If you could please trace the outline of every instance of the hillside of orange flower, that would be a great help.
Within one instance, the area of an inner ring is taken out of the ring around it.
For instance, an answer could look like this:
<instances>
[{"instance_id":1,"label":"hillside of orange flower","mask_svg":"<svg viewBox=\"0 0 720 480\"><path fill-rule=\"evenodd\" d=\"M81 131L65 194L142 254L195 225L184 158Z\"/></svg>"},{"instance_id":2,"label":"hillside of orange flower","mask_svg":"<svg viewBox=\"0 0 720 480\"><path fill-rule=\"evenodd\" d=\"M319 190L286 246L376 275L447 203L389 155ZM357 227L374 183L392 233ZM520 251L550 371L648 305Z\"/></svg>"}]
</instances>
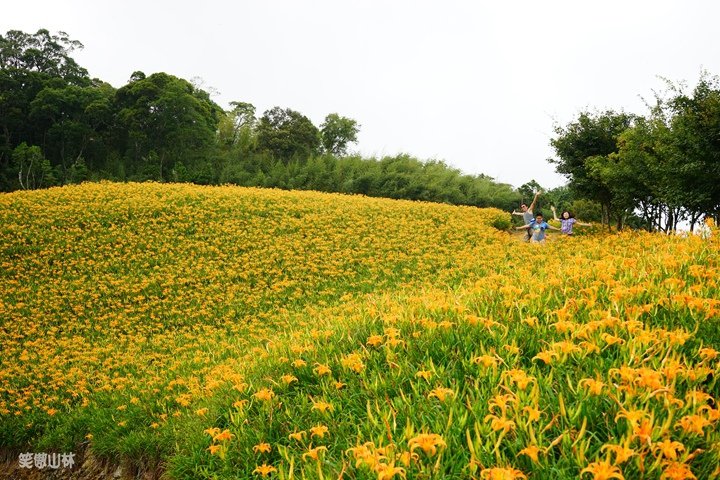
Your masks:
<instances>
[{"instance_id":1,"label":"hillside of orange flower","mask_svg":"<svg viewBox=\"0 0 720 480\"><path fill-rule=\"evenodd\" d=\"M126 184L100 183L0 195L0 256L4 288L0 298L2 357L0 361L0 447L12 452L89 451L98 458L121 460L139 466L162 461L168 478L336 478L611 478L711 478L718 475L718 352L719 348L718 239L684 238L633 232L558 238L542 247L521 243L490 226L507 223L509 214L495 210L309 192L170 184Z\"/></svg>"}]
</instances>

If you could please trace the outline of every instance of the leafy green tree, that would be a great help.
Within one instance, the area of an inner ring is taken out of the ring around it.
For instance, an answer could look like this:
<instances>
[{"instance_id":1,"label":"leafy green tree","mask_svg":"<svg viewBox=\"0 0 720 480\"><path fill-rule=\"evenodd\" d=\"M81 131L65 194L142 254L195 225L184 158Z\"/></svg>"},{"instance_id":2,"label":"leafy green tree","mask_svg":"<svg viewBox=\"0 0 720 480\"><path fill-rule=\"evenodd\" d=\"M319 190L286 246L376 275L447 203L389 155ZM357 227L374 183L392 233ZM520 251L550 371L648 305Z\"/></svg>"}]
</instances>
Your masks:
<instances>
[{"instance_id":1,"label":"leafy green tree","mask_svg":"<svg viewBox=\"0 0 720 480\"><path fill-rule=\"evenodd\" d=\"M558 157L547 160L556 165L556 171L568 177L570 187L579 198L585 198L599 202L604 212L603 216L608 225L613 214L613 194L607 183L601 177L600 172L609 165L608 156L618 151L618 137L631 126L635 116L622 112L607 111L597 114L582 112L577 119L564 126L555 125L556 138L550 140ZM620 227L625 211L620 208L615 217Z\"/></svg>"},{"instance_id":2,"label":"leafy green tree","mask_svg":"<svg viewBox=\"0 0 720 480\"><path fill-rule=\"evenodd\" d=\"M334 155L341 156L347 153L348 144L357 142L357 135L359 131L359 124L353 119L341 116L336 113L332 113L327 115L324 121L320 126L320 130L322 138L322 144L325 151Z\"/></svg>"},{"instance_id":3,"label":"leafy green tree","mask_svg":"<svg viewBox=\"0 0 720 480\"><path fill-rule=\"evenodd\" d=\"M116 147L122 152L132 171L141 176L163 180L170 177L174 162L182 162L190 172L202 173L203 181L207 181L206 157L211 156L218 124L222 109L210 99L208 93L197 89L188 81L165 73L156 73L146 77L142 72L135 72L128 84L117 90L115 98L116 113Z\"/></svg>"},{"instance_id":4,"label":"leafy green tree","mask_svg":"<svg viewBox=\"0 0 720 480\"><path fill-rule=\"evenodd\" d=\"M571 201L567 207L562 207L562 209L558 209L558 215L560 215L562 210L566 209L574 214L577 219L588 222L601 222L602 218L602 210L600 204L591 200L581 199L576 199Z\"/></svg>"},{"instance_id":5,"label":"leafy green tree","mask_svg":"<svg viewBox=\"0 0 720 480\"><path fill-rule=\"evenodd\" d=\"M544 192L539 199L546 206L555 206L559 215L562 210L568 210L574 199L571 189L565 185Z\"/></svg>"},{"instance_id":6,"label":"leafy green tree","mask_svg":"<svg viewBox=\"0 0 720 480\"><path fill-rule=\"evenodd\" d=\"M533 179L517 188L522 197L521 201L529 204L533 199L536 193L543 191L542 187L538 182Z\"/></svg>"},{"instance_id":7,"label":"leafy green tree","mask_svg":"<svg viewBox=\"0 0 720 480\"><path fill-rule=\"evenodd\" d=\"M82 48L82 43L70 39L63 31L53 36L47 30L41 29L33 35L17 30L10 30L4 35L0 35L0 189L6 190L19 187L13 172L12 158L13 150L23 142L43 148L47 139L47 126L30 119L31 103L44 88L62 89L67 85L87 86L91 83L86 70L78 65L70 55L74 50ZM50 162L55 162L53 155L49 155Z\"/></svg>"},{"instance_id":8,"label":"leafy green tree","mask_svg":"<svg viewBox=\"0 0 720 480\"><path fill-rule=\"evenodd\" d=\"M287 163L294 157L304 160L318 153L321 142L320 132L309 119L300 113L290 109L283 109L278 106L266 111L260 119L257 126L257 144L260 151L266 152L274 158L279 159Z\"/></svg>"},{"instance_id":9,"label":"leafy green tree","mask_svg":"<svg viewBox=\"0 0 720 480\"><path fill-rule=\"evenodd\" d=\"M81 183L89 178L90 173L83 158L79 156L72 165L71 164L68 181L71 183Z\"/></svg>"},{"instance_id":10,"label":"leafy green tree","mask_svg":"<svg viewBox=\"0 0 720 480\"><path fill-rule=\"evenodd\" d=\"M226 112L220 119L218 130L218 140L221 146L228 147L239 147L244 150L251 146L253 142L253 129L256 123L255 112L255 108L252 104L244 102L230 102L231 109Z\"/></svg>"},{"instance_id":11,"label":"leafy green tree","mask_svg":"<svg viewBox=\"0 0 720 480\"><path fill-rule=\"evenodd\" d=\"M0 35L0 68L45 74L50 77L59 77L74 83L86 84L88 79L88 71L80 66L70 55L74 50L82 49L83 45L79 41L71 40L65 32L59 32L53 36L47 29L40 29L34 34L30 34L17 30L10 30L4 36Z\"/></svg>"},{"instance_id":12,"label":"leafy green tree","mask_svg":"<svg viewBox=\"0 0 720 480\"><path fill-rule=\"evenodd\" d=\"M103 167L107 153L107 133L113 121L112 101L116 90L107 83L95 82L86 86L67 84L60 86L49 84L38 93L29 105L29 120L44 133L42 137L42 147L47 157L56 165L60 165L64 173L79 157L88 158L91 162L91 168L98 170Z\"/></svg>"},{"instance_id":13,"label":"leafy green tree","mask_svg":"<svg viewBox=\"0 0 720 480\"><path fill-rule=\"evenodd\" d=\"M678 169L672 172L678 182L677 188L682 203L688 211L691 223L694 225L702 215L711 215L716 217L720 215L720 143L720 78L703 72L697 85L690 95L675 87L675 95L668 103L668 109L671 113L672 146L680 158L675 163Z\"/></svg>"},{"instance_id":14,"label":"leafy green tree","mask_svg":"<svg viewBox=\"0 0 720 480\"><path fill-rule=\"evenodd\" d=\"M48 160L43 156L42 151L38 146L30 146L23 142L14 149L12 156L17 174L18 182L21 189L35 189L52 186L56 184L57 180Z\"/></svg>"}]
</instances>

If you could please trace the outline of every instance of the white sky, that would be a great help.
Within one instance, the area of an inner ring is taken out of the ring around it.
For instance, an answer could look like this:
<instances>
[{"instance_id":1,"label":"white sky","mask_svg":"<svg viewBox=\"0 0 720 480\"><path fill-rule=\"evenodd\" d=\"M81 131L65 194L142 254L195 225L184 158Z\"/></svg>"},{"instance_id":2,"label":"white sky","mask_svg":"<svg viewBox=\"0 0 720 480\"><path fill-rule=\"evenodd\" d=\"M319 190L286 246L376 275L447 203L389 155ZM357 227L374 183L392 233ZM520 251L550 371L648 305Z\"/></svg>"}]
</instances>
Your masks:
<instances>
[{"instance_id":1,"label":"white sky","mask_svg":"<svg viewBox=\"0 0 720 480\"><path fill-rule=\"evenodd\" d=\"M392 155L404 151L422 159L439 158L467 173L484 173L517 187L533 178L549 189L565 182L545 160L554 153L549 145L555 119L565 125L584 108L612 109L646 113L640 95L651 98L653 89L664 88L658 75L694 86L702 68L720 75L720 43L717 32L720 2L695 0L509 1L274 0L258 1L86 1L82 0L3 2L0 30L63 30L86 47L73 55L93 75L120 88L134 71L169 73L189 80L196 76L219 92L213 99L226 109L231 100L251 102L259 113L276 105L298 110L318 125L332 111L355 119L362 125L356 150L365 155Z\"/></svg>"}]
</instances>

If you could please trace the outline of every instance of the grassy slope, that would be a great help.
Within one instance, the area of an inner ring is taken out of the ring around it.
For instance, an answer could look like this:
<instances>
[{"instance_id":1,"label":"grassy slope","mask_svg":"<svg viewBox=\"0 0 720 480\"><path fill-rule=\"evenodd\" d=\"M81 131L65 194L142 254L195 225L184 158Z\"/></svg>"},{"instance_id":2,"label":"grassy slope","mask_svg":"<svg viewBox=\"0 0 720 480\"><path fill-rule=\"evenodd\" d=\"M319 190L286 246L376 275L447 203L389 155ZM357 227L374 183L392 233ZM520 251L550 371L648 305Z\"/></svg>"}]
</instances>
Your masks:
<instances>
[{"instance_id":1,"label":"grassy slope","mask_svg":"<svg viewBox=\"0 0 720 480\"><path fill-rule=\"evenodd\" d=\"M258 464L272 465L279 476L335 476L342 471L350 478L377 477L377 466L395 464L411 476L466 478L492 466L514 467L538 478L575 478L584 466L608 455L602 446L625 437L638 453L622 467L629 477L643 466L657 477L663 465L633 437L632 427L614 419L623 407L653 414L653 442L671 434L686 444L686 456L699 446L706 451L689 460L697 474L710 475L717 453L710 447L717 439L707 426L702 438L672 424L680 417L703 413L697 405L667 406L668 400L698 389L718 398L717 386L702 369L717 370L717 361L699 356L701 346L720 348L717 330L717 242L633 234L560 240L540 249L514 241L486 226L504 215L496 211L315 193L173 185L102 184L2 196L2 272L9 287L0 298L3 318L0 390L0 446L71 449L85 441L98 456L124 456L138 463L169 457L168 474L176 478L230 478L250 476ZM419 432L440 434L447 446L432 454L411 446ZM660 373L659 384L673 392L645 399L656 382L644 382L645 368ZM587 377L605 381L604 396L590 396L579 383ZM536 463L518 452L534 443L544 449ZM683 367L678 378L662 369L673 358ZM494 432L491 414L515 424ZM677 345L677 328L696 333ZM491 401L499 395L511 395L504 409ZM624 366L637 369L623 377L612 370ZM270 453L252 451L262 441L270 444ZM534 407L542 412L535 422L525 417ZM271 389L274 397L263 401L262 389ZM226 429L232 439L211 438ZM332 406L324 413L317 408L321 400ZM549 365L535 356L548 351ZM524 375L530 379L524 390L518 385ZM318 445L319 462L310 456ZM364 443L372 457L362 457Z\"/></svg>"}]
</instances>

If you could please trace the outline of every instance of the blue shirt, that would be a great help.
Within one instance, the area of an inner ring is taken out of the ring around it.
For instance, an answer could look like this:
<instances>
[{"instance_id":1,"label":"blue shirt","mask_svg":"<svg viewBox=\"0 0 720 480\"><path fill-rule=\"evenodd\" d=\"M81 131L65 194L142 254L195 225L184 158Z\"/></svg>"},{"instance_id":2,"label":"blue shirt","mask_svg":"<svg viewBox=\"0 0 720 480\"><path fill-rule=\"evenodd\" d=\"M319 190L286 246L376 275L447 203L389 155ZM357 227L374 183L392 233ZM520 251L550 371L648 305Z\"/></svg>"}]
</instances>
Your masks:
<instances>
[{"instance_id":1,"label":"blue shirt","mask_svg":"<svg viewBox=\"0 0 720 480\"><path fill-rule=\"evenodd\" d=\"M540 223L537 223L536 220L531 220L529 230L531 233L531 240L538 241L544 240L545 236L545 230L550 226L544 221Z\"/></svg>"}]
</instances>

